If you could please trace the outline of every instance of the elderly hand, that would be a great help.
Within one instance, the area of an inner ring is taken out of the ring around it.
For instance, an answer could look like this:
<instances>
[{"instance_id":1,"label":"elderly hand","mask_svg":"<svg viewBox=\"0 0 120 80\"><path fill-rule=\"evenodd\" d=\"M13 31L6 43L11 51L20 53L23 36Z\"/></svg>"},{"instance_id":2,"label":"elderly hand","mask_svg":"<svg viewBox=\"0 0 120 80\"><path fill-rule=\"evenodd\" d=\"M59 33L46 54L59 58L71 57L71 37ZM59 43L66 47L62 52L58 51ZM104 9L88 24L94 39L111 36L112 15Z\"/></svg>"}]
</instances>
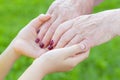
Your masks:
<instances>
[{"instance_id":1,"label":"elderly hand","mask_svg":"<svg viewBox=\"0 0 120 80\"><path fill-rule=\"evenodd\" d=\"M47 13L51 15L51 19L47 22L44 24L43 25L40 30L39 35L38 33L37 39L40 39L39 46L40 44L41 48L44 48L48 46L51 41L50 41L55 31L60 24L68 20L72 19L81 15L87 14L91 13L93 8L94 2L94 0L56 0L51 6L48 11ZM50 47L47 49L51 49Z\"/></svg>"},{"instance_id":2,"label":"elderly hand","mask_svg":"<svg viewBox=\"0 0 120 80\"><path fill-rule=\"evenodd\" d=\"M78 43L84 40L87 40L87 43L86 44L90 47L92 47L103 43L108 41L118 34L119 32L120 34L119 26L120 20L119 22L120 14L120 9L116 10L105 11L100 13L89 15L85 15L72 20L66 22L60 25L55 32L55 33L52 39L51 40L55 43L50 44L51 47L60 48L73 45Z\"/></svg>"}]
</instances>

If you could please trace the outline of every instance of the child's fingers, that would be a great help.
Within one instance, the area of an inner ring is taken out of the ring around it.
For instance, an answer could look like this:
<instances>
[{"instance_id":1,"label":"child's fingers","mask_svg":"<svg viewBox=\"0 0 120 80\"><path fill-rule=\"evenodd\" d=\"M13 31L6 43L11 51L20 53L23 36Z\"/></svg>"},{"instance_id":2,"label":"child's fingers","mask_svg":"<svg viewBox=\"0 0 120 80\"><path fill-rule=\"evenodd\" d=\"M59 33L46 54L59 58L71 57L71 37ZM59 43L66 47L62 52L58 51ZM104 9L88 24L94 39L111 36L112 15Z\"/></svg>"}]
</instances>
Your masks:
<instances>
[{"instance_id":1,"label":"child's fingers","mask_svg":"<svg viewBox=\"0 0 120 80\"><path fill-rule=\"evenodd\" d=\"M87 58L88 58L89 54L89 49L87 52L80 54L79 54L72 58L67 59L66 62L74 67Z\"/></svg>"},{"instance_id":2,"label":"child's fingers","mask_svg":"<svg viewBox=\"0 0 120 80\"><path fill-rule=\"evenodd\" d=\"M89 45L87 40L83 40L80 44L69 47L63 48L62 51L64 53L62 53L65 57L66 58L70 56L74 56L75 54L84 52L88 50L89 49Z\"/></svg>"},{"instance_id":3,"label":"child's fingers","mask_svg":"<svg viewBox=\"0 0 120 80\"><path fill-rule=\"evenodd\" d=\"M50 19L50 15L46 14L48 15L41 14L41 15L32 20L28 25L28 27L32 27L36 29L39 29L44 22Z\"/></svg>"}]
</instances>

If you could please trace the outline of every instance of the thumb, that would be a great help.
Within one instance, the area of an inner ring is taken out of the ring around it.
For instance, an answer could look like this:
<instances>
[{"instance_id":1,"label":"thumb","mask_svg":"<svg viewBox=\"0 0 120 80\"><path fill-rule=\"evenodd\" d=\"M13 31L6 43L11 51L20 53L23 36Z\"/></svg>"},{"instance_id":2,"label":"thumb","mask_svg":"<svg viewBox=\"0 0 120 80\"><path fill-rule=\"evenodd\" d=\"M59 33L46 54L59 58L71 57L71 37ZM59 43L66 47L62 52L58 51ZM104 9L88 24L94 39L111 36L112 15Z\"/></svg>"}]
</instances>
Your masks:
<instances>
[{"instance_id":1,"label":"thumb","mask_svg":"<svg viewBox=\"0 0 120 80\"><path fill-rule=\"evenodd\" d=\"M69 47L64 48L62 49L63 53L62 54L66 57L64 58L71 56L72 56L78 53L82 53L90 49L90 46L88 44L88 40L86 40L88 39L84 40L80 43L76 45Z\"/></svg>"}]
</instances>

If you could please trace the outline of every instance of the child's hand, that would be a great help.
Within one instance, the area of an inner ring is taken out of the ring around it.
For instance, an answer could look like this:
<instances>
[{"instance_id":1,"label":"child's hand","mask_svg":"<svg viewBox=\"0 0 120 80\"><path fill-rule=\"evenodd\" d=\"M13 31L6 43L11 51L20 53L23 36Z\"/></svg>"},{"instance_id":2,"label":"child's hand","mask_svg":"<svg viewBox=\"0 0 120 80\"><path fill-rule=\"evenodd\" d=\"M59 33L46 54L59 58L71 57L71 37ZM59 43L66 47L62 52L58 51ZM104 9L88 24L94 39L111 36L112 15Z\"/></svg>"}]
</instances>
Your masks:
<instances>
[{"instance_id":1,"label":"child's hand","mask_svg":"<svg viewBox=\"0 0 120 80\"><path fill-rule=\"evenodd\" d=\"M38 57L43 53L47 51L45 49L41 49L36 43L40 41L39 40L35 40L37 36L37 32L38 32L42 24L49 19L50 19L50 16L48 15L41 15L31 21L26 27L21 30L17 36L13 41L11 45L13 46L15 51L17 54L21 54L34 58Z\"/></svg>"},{"instance_id":2,"label":"child's hand","mask_svg":"<svg viewBox=\"0 0 120 80\"><path fill-rule=\"evenodd\" d=\"M80 44L69 47L58 49L53 50L46 53L41 56L39 57L41 58L36 59L34 63L34 64L38 65L39 69L40 67L42 71L46 74L48 74L54 72L59 72L68 71L75 67L75 66L88 57L89 53L89 49L85 42L85 41L81 42Z\"/></svg>"},{"instance_id":3,"label":"child's hand","mask_svg":"<svg viewBox=\"0 0 120 80\"><path fill-rule=\"evenodd\" d=\"M35 60L31 66L26 70L18 80L42 80L42 78L46 75L50 73L57 72L61 72L68 71L75 67L78 64L88 57L89 53L89 48L86 44L86 41L81 42L80 44L72 46L73 47L69 47L58 49L51 51L48 52L44 54Z\"/></svg>"}]
</instances>

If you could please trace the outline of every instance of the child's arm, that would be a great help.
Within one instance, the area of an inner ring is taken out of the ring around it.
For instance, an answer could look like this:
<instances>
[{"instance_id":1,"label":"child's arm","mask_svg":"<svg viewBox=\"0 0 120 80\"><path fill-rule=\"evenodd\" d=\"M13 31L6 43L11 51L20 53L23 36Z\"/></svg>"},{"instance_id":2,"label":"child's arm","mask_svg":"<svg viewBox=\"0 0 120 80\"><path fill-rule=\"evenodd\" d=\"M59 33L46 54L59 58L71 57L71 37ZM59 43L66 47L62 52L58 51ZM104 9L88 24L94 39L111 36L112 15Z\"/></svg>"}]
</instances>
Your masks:
<instances>
[{"instance_id":1,"label":"child's arm","mask_svg":"<svg viewBox=\"0 0 120 80\"><path fill-rule=\"evenodd\" d=\"M16 54L13 49L12 47L9 47L1 54L0 59L0 80L5 80L3 79L11 68L14 63L19 57L19 55L16 55Z\"/></svg>"},{"instance_id":2,"label":"child's arm","mask_svg":"<svg viewBox=\"0 0 120 80\"><path fill-rule=\"evenodd\" d=\"M78 64L88 57L89 53L89 48L87 48L85 44L87 44L84 42L86 41L80 43L80 44L69 47L58 49L51 51L48 52L44 54L34 61L32 65L27 69L19 79L20 80L41 80L45 75L56 72L61 72L68 71L75 67Z\"/></svg>"},{"instance_id":3,"label":"child's arm","mask_svg":"<svg viewBox=\"0 0 120 80\"><path fill-rule=\"evenodd\" d=\"M40 15L40 16L31 21L26 27L22 29L15 39L14 39L5 51L1 54L0 59L0 80L3 80L4 78L11 68L16 60L22 55L24 55L34 58L39 57L41 55L41 51L39 50L41 50L38 45L35 44L35 39L37 34L37 30L39 29L40 25L41 25L51 17L48 15ZM33 46L34 43L35 45Z\"/></svg>"}]
</instances>

